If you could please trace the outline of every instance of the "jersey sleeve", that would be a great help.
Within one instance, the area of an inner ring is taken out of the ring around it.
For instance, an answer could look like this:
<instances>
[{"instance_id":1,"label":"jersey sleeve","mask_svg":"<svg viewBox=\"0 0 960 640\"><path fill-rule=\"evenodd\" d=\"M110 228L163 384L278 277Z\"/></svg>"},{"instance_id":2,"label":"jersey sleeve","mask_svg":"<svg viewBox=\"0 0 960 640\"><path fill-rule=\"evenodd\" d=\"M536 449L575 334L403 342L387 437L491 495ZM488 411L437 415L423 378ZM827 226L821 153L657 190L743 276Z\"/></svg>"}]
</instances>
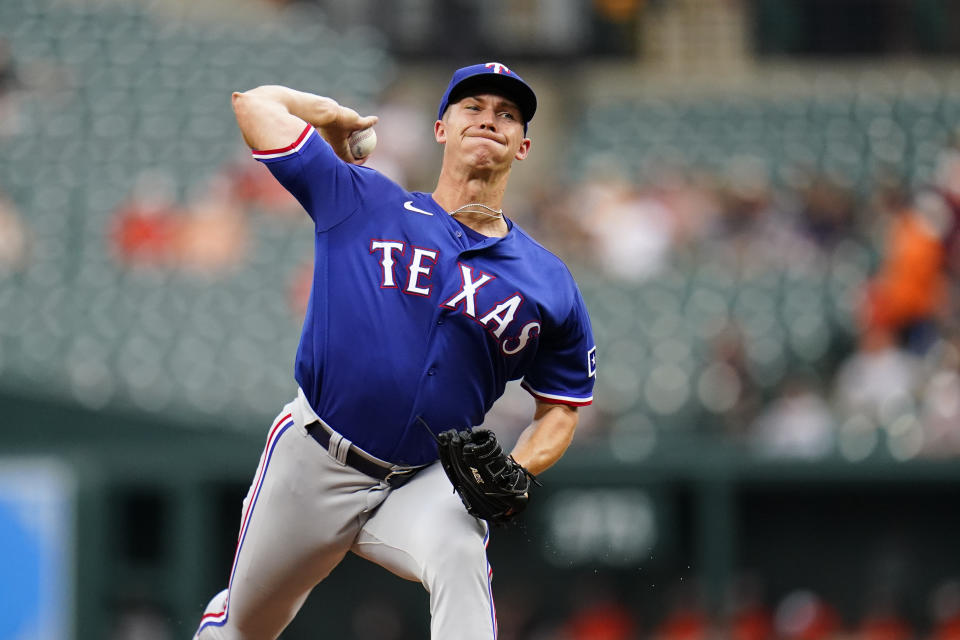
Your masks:
<instances>
[{"instance_id":1,"label":"jersey sleeve","mask_svg":"<svg viewBox=\"0 0 960 640\"><path fill-rule=\"evenodd\" d=\"M576 288L571 311L552 335L543 335L532 367L520 384L539 401L585 407L593 402L593 391L596 374L596 349L589 316L580 291Z\"/></svg>"},{"instance_id":2,"label":"jersey sleeve","mask_svg":"<svg viewBox=\"0 0 960 640\"><path fill-rule=\"evenodd\" d=\"M321 231L329 229L353 214L360 207L360 192L355 167L340 160L312 125L307 124L296 141L284 148L267 150L253 150L253 157L266 165L274 176L300 203Z\"/></svg>"}]
</instances>

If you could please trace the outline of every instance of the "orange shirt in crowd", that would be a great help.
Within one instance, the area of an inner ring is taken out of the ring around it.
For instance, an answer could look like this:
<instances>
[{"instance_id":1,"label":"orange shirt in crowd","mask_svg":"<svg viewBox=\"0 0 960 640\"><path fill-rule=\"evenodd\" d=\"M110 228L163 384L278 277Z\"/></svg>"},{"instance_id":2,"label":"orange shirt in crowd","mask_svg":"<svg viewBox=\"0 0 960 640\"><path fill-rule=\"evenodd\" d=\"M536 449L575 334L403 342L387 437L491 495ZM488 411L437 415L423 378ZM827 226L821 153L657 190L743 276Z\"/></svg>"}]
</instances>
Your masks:
<instances>
[{"instance_id":1,"label":"orange shirt in crowd","mask_svg":"<svg viewBox=\"0 0 960 640\"><path fill-rule=\"evenodd\" d=\"M919 215L909 214L899 216L891 225L884 261L880 271L871 283L868 290L868 315L866 319L868 327L895 331L914 321L932 316L944 302L947 282L943 271L944 251L941 240Z\"/></svg>"}]
</instances>

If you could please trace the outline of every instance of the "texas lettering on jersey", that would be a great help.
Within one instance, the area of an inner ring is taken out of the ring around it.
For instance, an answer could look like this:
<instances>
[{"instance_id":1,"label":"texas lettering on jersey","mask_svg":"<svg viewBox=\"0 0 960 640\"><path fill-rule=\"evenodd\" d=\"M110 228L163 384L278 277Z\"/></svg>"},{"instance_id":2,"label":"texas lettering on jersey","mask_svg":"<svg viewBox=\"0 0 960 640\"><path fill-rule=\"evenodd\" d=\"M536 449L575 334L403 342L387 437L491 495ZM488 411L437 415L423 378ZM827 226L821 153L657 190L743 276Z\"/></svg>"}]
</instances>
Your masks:
<instances>
[{"instance_id":1,"label":"texas lettering on jersey","mask_svg":"<svg viewBox=\"0 0 960 640\"><path fill-rule=\"evenodd\" d=\"M511 329L524 302L524 296L517 292L481 311L477 299L480 289L494 281L497 276L477 270L459 261L457 265L461 282L458 290L440 305L446 309L459 310L468 317L478 322L498 341L502 353L508 356L517 354L526 347L529 342L539 334L540 323L536 321L525 322L515 334ZM406 294L416 296L429 296L431 289L429 282L440 251L412 246L412 258L405 269L406 273L398 276L396 272L398 257L406 254L407 244L400 240L370 240L370 253L378 258L382 275L380 287L384 289L399 289Z\"/></svg>"}]
</instances>

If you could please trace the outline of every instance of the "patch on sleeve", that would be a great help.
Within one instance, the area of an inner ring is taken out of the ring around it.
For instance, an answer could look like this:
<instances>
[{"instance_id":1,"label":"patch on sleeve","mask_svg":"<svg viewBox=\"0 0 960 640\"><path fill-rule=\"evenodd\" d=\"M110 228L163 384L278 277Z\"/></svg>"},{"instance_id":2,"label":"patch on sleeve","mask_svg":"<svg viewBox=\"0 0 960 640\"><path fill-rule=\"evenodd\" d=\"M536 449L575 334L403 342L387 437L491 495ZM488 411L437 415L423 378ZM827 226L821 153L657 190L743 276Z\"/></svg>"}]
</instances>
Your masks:
<instances>
[{"instance_id":1,"label":"patch on sleeve","mask_svg":"<svg viewBox=\"0 0 960 640\"><path fill-rule=\"evenodd\" d=\"M594 345L587 353L587 363L588 377L595 377L597 364L596 359L596 348Z\"/></svg>"}]
</instances>

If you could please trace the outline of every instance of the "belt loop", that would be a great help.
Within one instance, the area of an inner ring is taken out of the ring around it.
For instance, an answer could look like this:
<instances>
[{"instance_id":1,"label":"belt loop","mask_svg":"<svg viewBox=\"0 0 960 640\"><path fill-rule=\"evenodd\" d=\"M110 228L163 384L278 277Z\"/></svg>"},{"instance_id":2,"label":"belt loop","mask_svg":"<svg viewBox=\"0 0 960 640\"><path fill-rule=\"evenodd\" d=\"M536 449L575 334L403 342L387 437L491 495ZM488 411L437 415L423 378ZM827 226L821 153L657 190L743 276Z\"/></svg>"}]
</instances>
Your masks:
<instances>
[{"instance_id":1,"label":"belt loop","mask_svg":"<svg viewBox=\"0 0 960 640\"><path fill-rule=\"evenodd\" d=\"M347 455L352 443L340 434L332 431L328 448L328 453L342 465L346 464Z\"/></svg>"},{"instance_id":2,"label":"belt loop","mask_svg":"<svg viewBox=\"0 0 960 640\"><path fill-rule=\"evenodd\" d=\"M339 446L343 438L338 432L334 432L330 434L328 446L328 451L330 456L337 460L339 464L344 465L346 460L339 458Z\"/></svg>"},{"instance_id":3,"label":"belt loop","mask_svg":"<svg viewBox=\"0 0 960 640\"><path fill-rule=\"evenodd\" d=\"M336 459L346 465L348 454L352 446L352 442L344 437L341 437L337 450Z\"/></svg>"}]
</instances>

